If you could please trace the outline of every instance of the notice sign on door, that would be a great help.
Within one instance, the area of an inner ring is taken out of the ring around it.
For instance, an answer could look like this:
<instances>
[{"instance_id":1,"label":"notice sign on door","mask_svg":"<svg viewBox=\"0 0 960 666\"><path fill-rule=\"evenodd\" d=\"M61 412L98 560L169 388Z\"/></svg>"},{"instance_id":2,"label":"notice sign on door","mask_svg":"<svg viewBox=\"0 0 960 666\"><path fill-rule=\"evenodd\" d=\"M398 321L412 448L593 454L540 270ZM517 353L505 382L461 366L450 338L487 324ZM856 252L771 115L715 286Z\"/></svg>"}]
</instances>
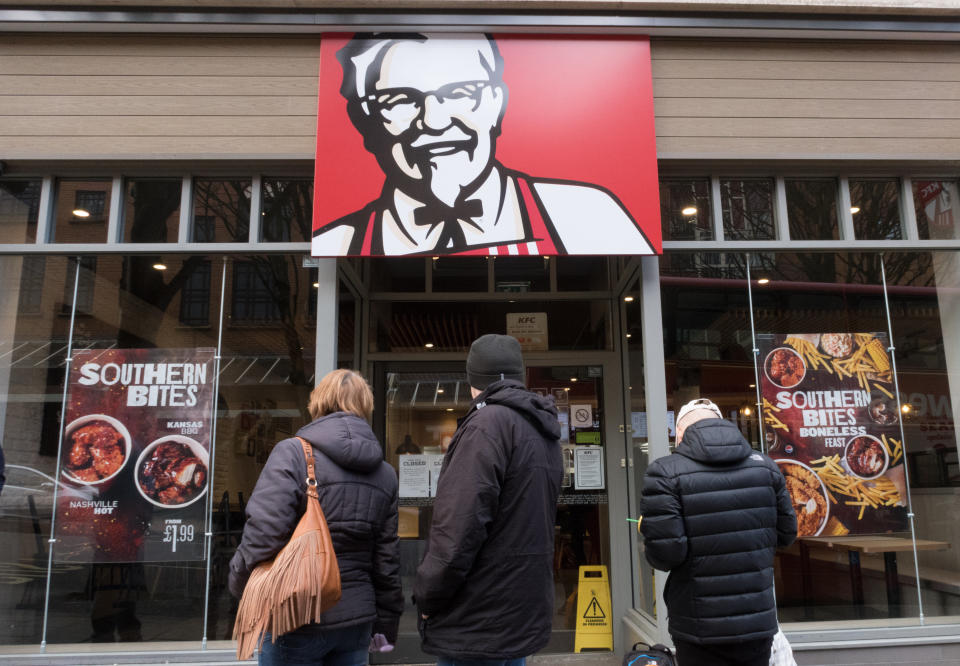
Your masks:
<instances>
[{"instance_id":1,"label":"notice sign on door","mask_svg":"<svg viewBox=\"0 0 960 666\"><path fill-rule=\"evenodd\" d=\"M604 488L603 446L576 446L574 458L575 466L575 476L574 481L576 490L598 490Z\"/></svg>"},{"instance_id":2,"label":"notice sign on door","mask_svg":"<svg viewBox=\"0 0 960 666\"><path fill-rule=\"evenodd\" d=\"M516 338L520 343L522 350L527 351L548 351L548 323L547 314L543 312L535 313L507 313L506 318L506 334Z\"/></svg>"}]
</instances>

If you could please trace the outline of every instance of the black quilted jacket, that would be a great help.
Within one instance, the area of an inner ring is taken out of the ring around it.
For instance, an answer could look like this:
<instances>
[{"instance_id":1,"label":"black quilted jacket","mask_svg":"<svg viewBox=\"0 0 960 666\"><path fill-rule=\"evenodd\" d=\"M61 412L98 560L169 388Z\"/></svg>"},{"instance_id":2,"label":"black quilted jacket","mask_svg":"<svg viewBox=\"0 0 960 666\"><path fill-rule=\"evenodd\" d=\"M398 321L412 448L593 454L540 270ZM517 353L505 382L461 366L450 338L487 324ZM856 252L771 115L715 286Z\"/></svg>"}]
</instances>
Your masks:
<instances>
[{"instance_id":1,"label":"black quilted jacket","mask_svg":"<svg viewBox=\"0 0 960 666\"><path fill-rule=\"evenodd\" d=\"M320 418L302 428L297 435L312 443L320 503L329 526L341 576L342 599L322 616L321 627L336 628L374 621L374 633L383 633L394 643L403 606L399 569L398 526L398 485L396 473L383 459L383 451L366 421L352 414L338 412ZM229 590L239 598L253 568L260 562L270 559L286 544L305 509L306 462L299 440L292 438L279 442L271 453L246 507L247 518L240 545L230 564Z\"/></svg>"},{"instance_id":2,"label":"black quilted jacket","mask_svg":"<svg viewBox=\"0 0 960 666\"><path fill-rule=\"evenodd\" d=\"M414 592L419 610L430 617L419 624L424 652L459 659L510 659L528 656L544 647L550 639L554 605L553 562L556 503L562 478L562 458L559 442L559 424L552 398L541 397L511 379L493 383L474 402L469 412L461 421L446 454L439 480L427 551L419 567Z\"/></svg>"},{"instance_id":3,"label":"black quilted jacket","mask_svg":"<svg viewBox=\"0 0 960 666\"><path fill-rule=\"evenodd\" d=\"M777 631L777 618L773 587L774 549L791 544L796 537L797 523L784 479L775 462L750 448L735 425L722 419L708 419L689 426L676 452L653 462L648 468L643 487L642 510L646 557L653 567L670 572L665 593L671 636L694 643L725 643L767 638Z\"/></svg>"}]
</instances>

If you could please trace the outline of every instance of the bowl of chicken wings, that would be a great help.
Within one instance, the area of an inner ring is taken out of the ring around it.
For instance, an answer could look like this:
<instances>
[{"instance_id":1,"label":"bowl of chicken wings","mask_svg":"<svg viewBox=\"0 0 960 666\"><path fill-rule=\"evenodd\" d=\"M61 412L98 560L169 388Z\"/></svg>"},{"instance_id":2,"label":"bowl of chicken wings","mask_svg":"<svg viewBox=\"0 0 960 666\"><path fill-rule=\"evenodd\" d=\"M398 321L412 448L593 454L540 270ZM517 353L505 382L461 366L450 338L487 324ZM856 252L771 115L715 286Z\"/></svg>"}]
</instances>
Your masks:
<instances>
[{"instance_id":1,"label":"bowl of chicken wings","mask_svg":"<svg viewBox=\"0 0 960 666\"><path fill-rule=\"evenodd\" d=\"M132 441L129 431L121 422L110 416L99 414L91 414L76 419L68 424L64 432L65 457L62 465L61 472L65 479L73 484L96 487L101 490L109 486L125 466L131 454Z\"/></svg>"},{"instance_id":2,"label":"bowl of chicken wings","mask_svg":"<svg viewBox=\"0 0 960 666\"><path fill-rule=\"evenodd\" d=\"M162 508L182 508L199 500L207 490L209 456L207 450L193 439L180 435L169 435L156 440L143 449L137 461L135 474L136 486L142 496L153 505Z\"/></svg>"}]
</instances>

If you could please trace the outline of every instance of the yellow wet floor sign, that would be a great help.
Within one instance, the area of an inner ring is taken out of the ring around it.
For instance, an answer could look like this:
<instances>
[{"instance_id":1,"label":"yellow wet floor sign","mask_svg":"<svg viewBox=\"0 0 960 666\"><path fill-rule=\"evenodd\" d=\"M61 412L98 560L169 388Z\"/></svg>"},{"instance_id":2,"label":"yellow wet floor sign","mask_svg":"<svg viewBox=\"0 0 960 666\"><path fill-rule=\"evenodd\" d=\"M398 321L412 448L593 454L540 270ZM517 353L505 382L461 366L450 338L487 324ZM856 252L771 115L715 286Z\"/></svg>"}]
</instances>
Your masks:
<instances>
[{"instance_id":1,"label":"yellow wet floor sign","mask_svg":"<svg viewBox=\"0 0 960 666\"><path fill-rule=\"evenodd\" d=\"M595 648L613 650L612 611L607 566L580 566L579 573L577 612L577 623L575 639L575 652L580 652L586 648Z\"/></svg>"}]
</instances>

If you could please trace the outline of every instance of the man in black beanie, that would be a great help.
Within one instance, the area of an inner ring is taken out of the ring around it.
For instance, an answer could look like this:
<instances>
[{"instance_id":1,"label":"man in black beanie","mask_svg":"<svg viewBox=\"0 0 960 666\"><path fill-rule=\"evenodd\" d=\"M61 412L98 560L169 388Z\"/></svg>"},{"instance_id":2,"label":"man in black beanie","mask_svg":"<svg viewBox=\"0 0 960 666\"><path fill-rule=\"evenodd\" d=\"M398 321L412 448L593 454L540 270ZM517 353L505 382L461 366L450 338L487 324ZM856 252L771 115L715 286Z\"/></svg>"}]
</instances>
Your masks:
<instances>
[{"instance_id":1,"label":"man in black beanie","mask_svg":"<svg viewBox=\"0 0 960 666\"><path fill-rule=\"evenodd\" d=\"M554 524L562 474L562 457L559 442L560 430L553 398L532 393L524 387L524 367L519 341L509 336L490 334L478 338L472 345L465 365L473 399L467 414L461 418L443 461L426 553L418 569L414 593L419 612L419 626L423 651L438 656L438 666L465 666L475 663L494 666L523 666L526 657L545 647L551 635L554 596L552 571Z\"/></svg>"}]
</instances>

